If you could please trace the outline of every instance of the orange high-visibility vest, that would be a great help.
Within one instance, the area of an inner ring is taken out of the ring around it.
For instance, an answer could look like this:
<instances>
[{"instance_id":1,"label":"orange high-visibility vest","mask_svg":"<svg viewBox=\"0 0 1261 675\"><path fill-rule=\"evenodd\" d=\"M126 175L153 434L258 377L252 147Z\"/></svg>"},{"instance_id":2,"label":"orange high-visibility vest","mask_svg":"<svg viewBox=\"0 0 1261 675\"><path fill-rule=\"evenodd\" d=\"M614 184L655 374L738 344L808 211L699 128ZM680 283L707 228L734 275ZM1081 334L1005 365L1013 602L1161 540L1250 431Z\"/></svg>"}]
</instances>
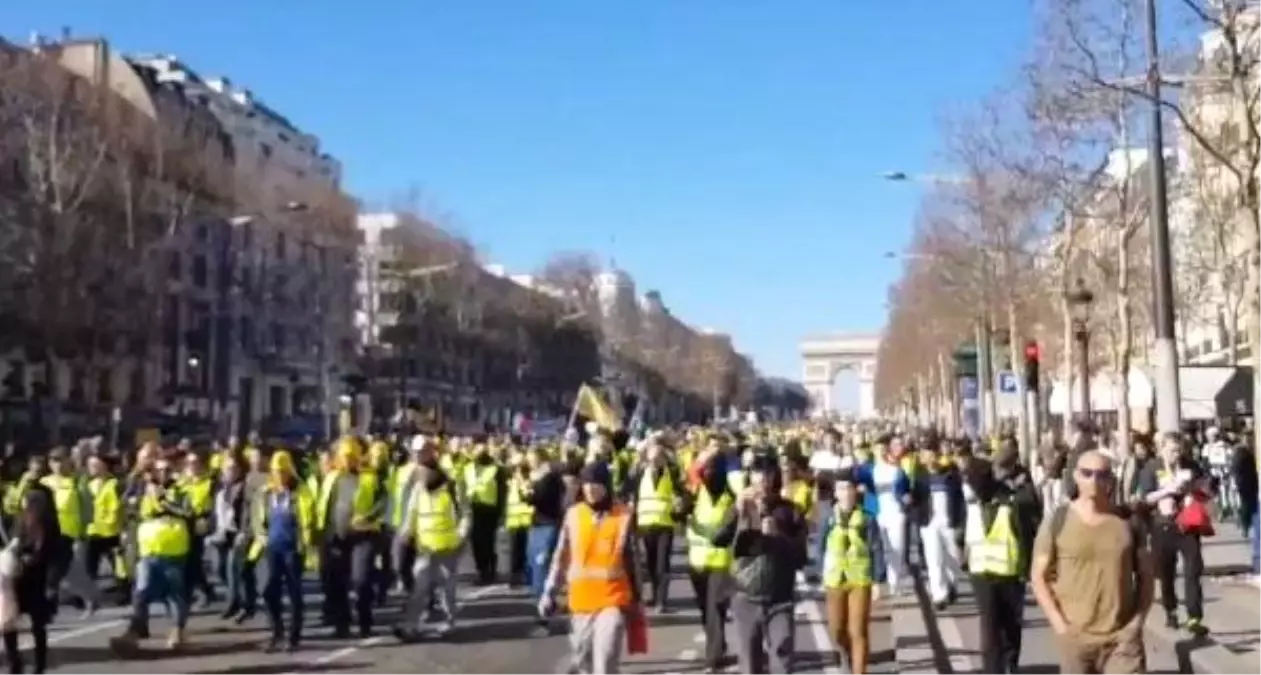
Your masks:
<instances>
[{"instance_id":1,"label":"orange high-visibility vest","mask_svg":"<svg viewBox=\"0 0 1261 675\"><path fill-rule=\"evenodd\" d=\"M572 614L595 614L605 609L626 607L631 604L633 596L624 560L624 548L631 520L630 511L623 505L615 503L609 512L598 518L596 512L584 502L571 507L566 522L570 544L568 578L570 610Z\"/></svg>"}]
</instances>

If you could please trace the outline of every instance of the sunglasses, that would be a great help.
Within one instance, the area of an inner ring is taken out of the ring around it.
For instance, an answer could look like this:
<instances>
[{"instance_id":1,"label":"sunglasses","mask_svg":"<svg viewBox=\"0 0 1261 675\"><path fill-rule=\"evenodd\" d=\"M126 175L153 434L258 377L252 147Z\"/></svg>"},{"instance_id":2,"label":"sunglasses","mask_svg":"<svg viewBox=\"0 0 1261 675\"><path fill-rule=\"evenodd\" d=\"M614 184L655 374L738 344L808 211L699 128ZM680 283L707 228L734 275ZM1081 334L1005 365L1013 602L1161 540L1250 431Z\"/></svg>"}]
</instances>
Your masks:
<instances>
[{"instance_id":1,"label":"sunglasses","mask_svg":"<svg viewBox=\"0 0 1261 675\"><path fill-rule=\"evenodd\" d=\"M1097 482L1108 482L1113 479L1113 475L1110 469L1095 469L1082 467L1077 470L1079 475L1086 479L1093 480Z\"/></svg>"}]
</instances>

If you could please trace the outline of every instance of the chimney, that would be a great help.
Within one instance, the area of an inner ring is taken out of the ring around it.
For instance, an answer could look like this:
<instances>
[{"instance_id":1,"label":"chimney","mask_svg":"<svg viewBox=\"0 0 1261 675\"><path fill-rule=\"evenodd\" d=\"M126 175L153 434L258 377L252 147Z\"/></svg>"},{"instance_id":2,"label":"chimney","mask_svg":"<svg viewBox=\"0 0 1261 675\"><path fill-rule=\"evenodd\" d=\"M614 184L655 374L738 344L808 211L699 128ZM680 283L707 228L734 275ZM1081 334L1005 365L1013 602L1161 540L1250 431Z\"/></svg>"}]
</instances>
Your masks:
<instances>
[{"instance_id":1,"label":"chimney","mask_svg":"<svg viewBox=\"0 0 1261 675\"><path fill-rule=\"evenodd\" d=\"M68 42L71 38L71 28L68 26L61 26L61 42Z\"/></svg>"}]
</instances>

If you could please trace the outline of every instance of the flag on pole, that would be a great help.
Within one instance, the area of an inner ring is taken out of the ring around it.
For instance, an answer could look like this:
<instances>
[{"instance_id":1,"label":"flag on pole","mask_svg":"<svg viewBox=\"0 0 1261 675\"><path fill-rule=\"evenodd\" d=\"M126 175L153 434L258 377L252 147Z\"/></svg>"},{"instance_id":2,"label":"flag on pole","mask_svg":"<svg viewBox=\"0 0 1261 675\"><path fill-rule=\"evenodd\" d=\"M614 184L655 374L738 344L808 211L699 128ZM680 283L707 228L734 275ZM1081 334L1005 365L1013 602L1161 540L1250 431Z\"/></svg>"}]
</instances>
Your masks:
<instances>
[{"instance_id":1,"label":"flag on pole","mask_svg":"<svg viewBox=\"0 0 1261 675\"><path fill-rule=\"evenodd\" d=\"M621 414L608 403L599 392L589 385L583 384L579 389L575 405L575 410L607 431L615 431L622 428Z\"/></svg>"}]
</instances>

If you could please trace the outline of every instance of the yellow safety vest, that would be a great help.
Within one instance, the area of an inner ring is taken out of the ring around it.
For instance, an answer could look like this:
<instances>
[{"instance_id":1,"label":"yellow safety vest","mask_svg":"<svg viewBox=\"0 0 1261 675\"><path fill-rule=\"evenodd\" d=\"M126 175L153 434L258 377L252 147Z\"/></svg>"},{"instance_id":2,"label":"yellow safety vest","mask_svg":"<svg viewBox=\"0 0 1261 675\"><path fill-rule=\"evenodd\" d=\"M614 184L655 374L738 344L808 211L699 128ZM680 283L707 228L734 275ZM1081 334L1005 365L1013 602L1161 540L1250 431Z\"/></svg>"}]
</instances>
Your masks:
<instances>
[{"instance_id":1,"label":"yellow safety vest","mask_svg":"<svg viewBox=\"0 0 1261 675\"><path fill-rule=\"evenodd\" d=\"M782 493L783 498L793 503L805 514L810 514L813 503L813 490L809 483L802 481L795 481L784 486Z\"/></svg>"},{"instance_id":2,"label":"yellow safety vest","mask_svg":"<svg viewBox=\"0 0 1261 675\"><path fill-rule=\"evenodd\" d=\"M636 511L637 527L668 527L673 526L673 519L671 513L673 497L673 488L672 481L662 473L651 475L652 480L648 480L652 472L647 469L641 474L636 503Z\"/></svg>"},{"instance_id":3,"label":"yellow safety vest","mask_svg":"<svg viewBox=\"0 0 1261 675\"><path fill-rule=\"evenodd\" d=\"M162 506L158 498L147 493L140 501L140 522L137 529L138 553L142 557L181 558L187 556L190 546L190 537L186 523L183 519L160 513Z\"/></svg>"},{"instance_id":4,"label":"yellow safety vest","mask_svg":"<svg viewBox=\"0 0 1261 675\"><path fill-rule=\"evenodd\" d=\"M355 517L366 519L372 511L375 501L378 484L376 474L370 471L361 471L358 475L357 489L353 502L353 508L352 512ZM336 469L325 476L321 485L319 498L316 513L316 525L320 528L326 527L327 523L329 503L337 480L343 472ZM367 522L368 529L374 529L380 526L380 522Z\"/></svg>"},{"instance_id":5,"label":"yellow safety vest","mask_svg":"<svg viewBox=\"0 0 1261 675\"><path fill-rule=\"evenodd\" d=\"M415 502L415 532L417 548L425 552L438 553L452 552L459 547L460 541L454 501L450 489L441 488L435 492L431 492L419 486L414 496Z\"/></svg>"},{"instance_id":6,"label":"yellow safety vest","mask_svg":"<svg viewBox=\"0 0 1261 675\"><path fill-rule=\"evenodd\" d=\"M825 551L823 581L825 588L865 587L872 585L872 558L870 549L865 536L866 526L866 517L860 508L856 508L850 513L846 522L841 524L839 514L827 537Z\"/></svg>"},{"instance_id":7,"label":"yellow safety vest","mask_svg":"<svg viewBox=\"0 0 1261 675\"><path fill-rule=\"evenodd\" d=\"M509 482L507 500L506 526L507 530L517 530L531 527L535 507L525 502L522 495L526 478L514 477Z\"/></svg>"},{"instance_id":8,"label":"yellow safety vest","mask_svg":"<svg viewBox=\"0 0 1261 675\"><path fill-rule=\"evenodd\" d=\"M311 555L314 527L313 523L315 510L313 497L305 485L298 482L290 495L290 509L294 511L298 525L299 543L298 551L305 556ZM251 518L253 525L253 536L247 558L252 561L259 560L265 548L267 539L267 519L279 498L278 491L270 485L251 506L252 511Z\"/></svg>"},{"instance_id":9,"label":"yellow safety vest","mask_svg":"<svg viewBox=\"0 0 1261 675\"><path fill-rule=\"evenodd\" d=\"M1012 508L1008 505L1001 505L997 509L994 521L982 540L969 544L969 571L974 574L989 574L997 576L1013 577L1019 574L1019 546L1012 527Z\"/></svg>"},{"instance_id":10,"label":"yellow safety vest","mask_svg":"<svg viewBox=\"0 0 1261 675\"><path fill-rule=\"evenodd\" d=\"M464 468L465 485L466 493L474 503L487 506L493 506L497 504L498 500L496 480L499 467L494 464L482 466L475 464L469 464Z\"/></svg>"},{"instance_id":11,"label":"yellow safety vest","mask_svg":"<svg viewBox=\"0 0 1261 675\"><path fill-rule=\"evenodd\" d=\"M414 464L409 463L400 467L392 473L389 493L391 509L387 521L392 528L397 528L402 522L406 507L404 500L404 489L416 468Z\"/></svg>"},{"instance_id":12,"label":"yellow safety vest","mask_svg":"<svg viewBox=\"0 0 1261 675\"><path fill-rule=\"evenodd\" d=\"M122 530L121 513L121 502L118 490L117 479L110 477L100 477L89 480L88 487L93 499L93 520L88 526L87 531L88 535L93 537L106 538L119 536Z\"/></svg>"},{"instance_id":13,"label":"yellow safety vest","mask_svg":"<svg viewBox=\"0 0 1261 675\"><path fill-rule=\"evenodd\" d=\"M63 536L74 538L82 537L85 533L82 521L82 506L78 480L74 477L66 477L54 475L45 476L41 481L53 494L59 527Z\"/></svg>"},{"instance_id":14,"label":"yellow safety vest","mask_svg":"<svg viewBox=\"0 0 1261 675\"><path fill-rule=\"evenodd\" d=\"M747 478L746 473L742 470L727 473L727 481L730 488L733 493L738 495L743 491L746 486Z\"/></svg>"},{"instance_id":15,"label":"yellow safety vest","mask_svg":"<svg viewBox=\"0 0 1261 675\"><path fill-rule=\"evenodd\" d=\"M731 547L716 547L707 539L689 527L687 531L688 553L689 564L693 569L713 571L727 571L733 563L733 555ZM725 493L714 503L707 488L700 488L692 516L696 525L704 527L714 527L721 523L729 510L733 507L734 501L730 494Z\"/></svg>"},{"instance_id":16,"label":"yellow safety vest","mask_svg":"<svg viewBox=\"0 0 1261 675\"><path fill-rule=\"evenodd\" d=\"M213 510L214 503L213 498L213 480L208 476L203 477L187 478L181 481L181 486L188 498L190 510L195 517L203 517L209 515Z\"/></svg>"}]
</instances>

